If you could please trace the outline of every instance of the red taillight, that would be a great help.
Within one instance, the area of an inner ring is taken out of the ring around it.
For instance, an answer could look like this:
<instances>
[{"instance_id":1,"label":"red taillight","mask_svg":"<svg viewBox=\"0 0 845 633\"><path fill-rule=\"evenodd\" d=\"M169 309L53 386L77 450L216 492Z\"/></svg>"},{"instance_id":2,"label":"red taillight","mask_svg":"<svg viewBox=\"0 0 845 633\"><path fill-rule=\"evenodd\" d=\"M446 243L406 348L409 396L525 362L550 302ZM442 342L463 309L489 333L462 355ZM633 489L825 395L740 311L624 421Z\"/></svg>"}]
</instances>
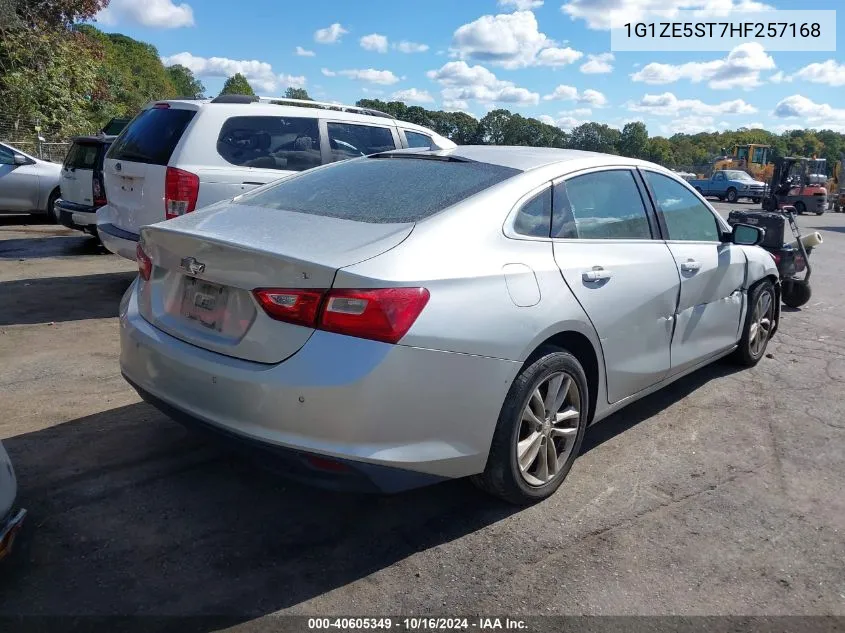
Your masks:
<instances>
[{"instance_id":1,"label":"red taillight","mask_svg":"<svg viewBox=\"0 0 845 633\"><path fill-rule=\"evenodd\" d=\"M273 319L314 328L316 324L318 311L325 292L324 290L282 289L256 289L254 294L259 303L268 315Z\"/></svg>"},{"instance_id":2,"label":"red taillight","mask_svg":"<svg viewBox=\"0 0 845 633\"><path fill-rule=\"evenodd\" d=\"M781 259L781 255L776 253L771 253L772 256L777 266L778 264L779 266Z\"/></svg>"},{"instance_id":3,"label":"red taillight","mask_svg":"<svg viewBox=\"0 0 845 633\"><path fill-rule=\"evenodd\" d=\"M306 460L311 466L320 470L331 472L343 472L351 470L346 464L338 461L326 458L312 455L306 456Z\"/></svg>"},{"instance_id":4,"label":"red taillight","mask_svg":"<svg viewBox=\"0 0 845 633\"><path fill-rule=\"evenodd\" d=\"M155 109L169 109L171 105L165 102L159 102L161 103L157 103L152 107Z\"/></svg>"},{"instance_id":5,"label":"red taillight","mask_svg":"<svg viewBox=\"0 0 845 633\"><path fill-rule=\"evenodd\" d=\"M398 342L409 330L429 300L430 294L426 288L388 288L360 290L336 289L327 291L308 289L256 289L254 294L260 305L271 318L282 321L346 335L392 343Z\"/></svg>"},{"instance_id":6,"label":"red taillight","mask_svg":"<svg viewBox=\"0 0 845 633\"><path fill-rule=\"evenodd\" d=\"M99 207L103 206L107 203L104 191L103 185L98 175L95 175L92 180L92 186L93 202L95 207Z\"/></svg>"},{"instance_id":7,"label":"red taillight","mask_svg":"<svg viewBox=\"0 0 845 633\"><path fill-rule=\"evenodd\" d=\"M141 279L145 281L149 280L151 275L153 265L152 260L144 251L140 243L136 246L136 258Z\"/></svg>"},{"instance_id":8,"label":"red taillight","mask_svg":"<svg viewBox=\"0 0 845 633\"><path fill-rule=\"evenodd\" d=\"M179 169L168 167L166 171L165 188L165 210L166 220L186 214L195 210L199 189L199 177L195 174Z\"/></svg>"},{"instance_id":9,"label":"red taillight","mask_svg":"<svg viewBox=\"0 0 845 633\"><path fill-rule=\"evenodd\" d=\"M398 342L407 332L429 300L429 291L424 288L389 288L385 289L361 290L338 289L329 291L320 315L319 328L325 330L357 337L392 343Z\"/></svg>"}]
</instances>

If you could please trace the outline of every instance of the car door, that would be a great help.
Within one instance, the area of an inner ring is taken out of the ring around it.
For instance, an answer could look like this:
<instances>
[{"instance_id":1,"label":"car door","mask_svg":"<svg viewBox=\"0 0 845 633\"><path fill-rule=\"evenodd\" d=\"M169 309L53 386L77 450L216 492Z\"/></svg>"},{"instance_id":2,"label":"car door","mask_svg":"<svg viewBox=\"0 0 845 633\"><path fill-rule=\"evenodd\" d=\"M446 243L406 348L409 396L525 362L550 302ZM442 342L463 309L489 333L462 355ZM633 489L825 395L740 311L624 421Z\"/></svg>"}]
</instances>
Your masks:
<instances>
[{"instance_id":1,"label":"car door","mask_svg":"<svg viewBox=\"0 0 845 633\"><path fill-rule=\"evenodd\" d=\"M658 219L680 276L681 285L671 352L673 373L683 370L735 344L739 337L743 300L742 288L746 274L746 257L741 247L720 241L723 228L717 219L715 212L682 182L665 174L643 169L643 174L658 213Z\"/></svg>"},{"instance_id":2,"label":"car door","mask_svg":"<svg viewBox=\"0 0 845 633\"><path fill-rule=\"evenodd\" d=\"M711 181L712 185L709 192L712 195L721 195L725 194L726 190L726 178L724 172L717 172L713 177Z\"/></svg>"},{"instance_id":3,"label":"car door","mask_svg":"<svg viewBox=\"0 0 845 633\"><path fill-rule=\"evenodd\" d=\"M19 165L15 163L16 152L10 147L0 144L0 210L18 212L28 212L39 208L39 178L36 164Z\"/></svg>"},{"instance_id":4,"label":"car door","mask_svg":"<svg viewBox=\"0 0 845 633\"><path fill-rule=\"evenodd\" d=\"M659 237L656 220L648 208L646 192L636 171L631 168L610 168L578 173L555 182L553 190L553 216L552 231L554 256L566 283L586 312L599 336L605 361L609 403L615 402L634 394L660 381L669 373L673 317L678 296L680 280L674 260L666 244Z\"/></svg>"}]
</instances>

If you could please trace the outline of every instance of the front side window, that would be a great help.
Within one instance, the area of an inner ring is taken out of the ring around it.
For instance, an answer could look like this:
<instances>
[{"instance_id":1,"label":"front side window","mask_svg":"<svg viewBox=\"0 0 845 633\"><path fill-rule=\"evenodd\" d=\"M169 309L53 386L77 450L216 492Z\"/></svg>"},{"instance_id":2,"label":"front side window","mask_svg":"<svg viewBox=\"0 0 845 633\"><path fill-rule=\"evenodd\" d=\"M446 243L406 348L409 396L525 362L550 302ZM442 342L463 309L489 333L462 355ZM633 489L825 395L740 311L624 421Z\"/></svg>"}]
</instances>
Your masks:
<instances>
[{"instance_id":1,"label":"front side window","mask_svg":"<svg viewBox=\"0 0 845 633\"><path fill-rule=\"evenodd\" d=\"M607 170L574 177L556 185L554 191L554 202L552 236L569 239L652 239L651 231L646 210L632 172L628 170Z\"/></svg>"},{"instance_id":2,"label":"front side window","mask_svg":"<svg viewBox=\"0 0 845 633\"><path fill-rule=\"evenodd\" d=\"M692 241L719 241L720 231L715 217L708 207L703 204L689 189L667 176L646 170L645 177L651 188L657 205L664 218L668 233L667 239L671 240Z\"/></svg>"},{"instance_id":3,"label":"front side window","mask_svg":"<svg viewBox=\"0 0 845 633\"><path fill-rule=\"evenodd\" d=\"M301 118L269 116L241 116L228 118L221 129L217 143L217 151L223 159L232 164L245 167L291 171L302 171L318 166L322 163L320 145L318 122L317 118Z\"/></svg>"},{"instance_id":4,"label":"front side window","mask_svg":"<svg viewBox=\"0 0 845 633\"><path fill-rule=\"evenodd\" d=\"M549 237L552 208L552 197L550 188L546 188L543 192L539 193L523 205L518 212L514 221L514 230L517 234L533 237Z\"/></svg>"},{"instance_id":5,"label":"front side window","mask_svg":"<svg viewBox=\"0 0 845 633\"><path fill-rule=\"evenodd\" d=\"M725 179L725 174L721 172L720 172L716 174L714 180L717 181L724 181Z\"/></svg>"},{"instance_id":6,"label":"front side window","mask_svg":"<svg viewBox=\"0 0 845 633\"><path fill-rule=\"evenodd\" d=\"M4 146L0 145L0 164L10 165L14 165L14 153L8 148Z\"/></svg>"},{"instance_id":7,"label":"front side window","mask_svg":"<svg viewBox=\"0 0 845 633\"><path fill-rule=\"evenodd\" d=\"M327 123L328 134L331 151L331 161L333 162L396 149L392 133L389 128L355 124L337 123Z\"/></svg>"},{"instance_id":8,"label":"front side window","mask_svg":"<svg viewBox=\"0 0 845 633\"><path fill-rule=\"evenodd\" d=\"M431 139L429 136L416 132L405 130L405 134L409 148L417 148L436 149Z\"/></svg>"}]
</instances>

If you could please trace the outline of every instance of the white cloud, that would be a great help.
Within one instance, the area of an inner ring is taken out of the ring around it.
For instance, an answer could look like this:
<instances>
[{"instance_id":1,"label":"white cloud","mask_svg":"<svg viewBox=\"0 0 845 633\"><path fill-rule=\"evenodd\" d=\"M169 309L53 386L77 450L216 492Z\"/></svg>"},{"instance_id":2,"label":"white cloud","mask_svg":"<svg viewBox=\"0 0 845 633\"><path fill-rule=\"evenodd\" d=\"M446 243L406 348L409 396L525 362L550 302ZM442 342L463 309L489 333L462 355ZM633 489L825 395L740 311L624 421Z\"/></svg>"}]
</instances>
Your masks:
<instances>
[{"instance_id":1,"label":"white cloud","mask_svg":"<svg viewBox=\"0 0 845 633\"><path fill-rule=\"evenodd\" d=\"M411 103L430 103L435 100L427 90L419 90L415 88L408 89L395 92L391 95L391 100L401 101Z\"/></svg>"},{"instance_id":2,"label":"white cloud","mask_svg":"<svg viewBox=\"0 0 845 633\"><path fill-rule=\"evenodd\" d=\"M537 119L543 123L550 125L555 125L556 123L555 119L549 115L542 114L544 115L538 115Z\"/></svg>"},{"instance_id":3,"label":"white cloud","mask_svg":"<svg viewBox=\"0 0 845 633\"><path fill-rule=\"evenodd\" d=\"M773 8L768 5L752 0L570 0L561 6L561 10L573 20L580 19L585 20L589 28L605 30L610 29L613 11L625 16L625 22L644 21L649 15L653 18L671 18L680 10L698 10L703 17L725 16L731 11L760 11Z\"/></svg>"},{"instance_id":4,"label":"white cloud","mask_svg":"<svg viewBox=\"0 0 845 633\"><path fill-rule=\"evenodd\" d=\"M735 127L726 122L722 121L717 122L713 117L690 116L676 119L660 126L660 133L666 136L671 136L678 133L685 134L697 134L703 132L715 132L724 130Z\"/></svg>"},{"instance_id":5,"label":"white cloud","mask_svg":"<svg viewBox=\"0 0 845 633\"><path fill-rule=\"evenodd\" d=\"M519 11L533 9L541 7L544 3L544 0L498 0L498 5L501 7L506 9L511 8Z\"/></svg>"},{"instance_id":6,"label":"white cloud","mask_svg":"<svg viewBox=\"0 0 845 633\"><path fill-rule=\"evenodd\" d=\"M390 85L396 83L401 80L394 73L388 70L364 69L354 69L335 71L322 67L321 72L324 76L330 77L341 76L366 82L384 85Z\"/></svg>"},{"instance_id":7,"label":"white cloud","mask_svg":"<svg viewBox=\"0 0 845 633\"><path fill-rule=\"evenodd\" d=\"M121 24L126 24L157 28L175 28L191 26L195 25L192 7L186 3L175 4L170 0L111 0L108 6L100 11L95 17L97 21L110 26Z\"/></svg>"},{"instance_id":8,"label":"white cloud","mask_svg":"<svg viewBox=\"0 0 845 633\"><path fill-rule=\"evenodd\" d=\"M539 94L517 86L512 82L498 79L494 73L480 65L470 66L464 61L453 61L446 64L438 70L428 71L427 76L431 79L437 81L444 87L441 92L444 102L444 107L448 103L456 109L464 110L469 101L477 101L484 104L505 103L536 105L540 100Z\"/></svg>"},{"instance_id":9,"label":"white cloud","mask_svg":"<svg viewBox=\"0 0 845 633\"><path fill-rule=\"evenodd\" d=\"M340 23L333 23L328 27L317 30L314 34L314 40L319 43L326 44L331 44L340 42L343 35L348 33L349 31L343 28Z\"/></svg>"},{"instance_id":10,"label":"white cloud","mask_svg":"<svg viewBox=\"0 0 845 633\"><path fill-rule=\"evenodd\" d=\"M786 82L790 82L794 79L790 76L785 75L782 71L778 71L778 72L774 74L769 77L769 81L772 83L778 84Z\"/></svg>"},{"instance_id":11,"label":"white cloud","mask_svg":"<svg viewBox=\"0 0 845 633\"><path fill-rule=\"evenodd\" d=\"M778 118L799 118L800 123L790 127L804 128L808 127L828 129L839 131L845 131L845 109L832 107L828 104L819 104L802 95L794 94L777 103L772 114Z\"/></svg>"},{"instance_id":12,"label":"white cloud","mask_svg":"<svg viewBox=\"0 0 845 633\"><path fill-rule=\"evenodd\" d=\"M388 50L388 39L386 36L375 33L367 35L360 38L359 42L361 47L366 50L382 53L386 53Z\"/></svg>"},{"instance_id":13,"label":"white cloud","mask_svg":"<svg viewBox=\"0 0 845 633\"><path fill-rule=\"evenodd\" d=\"M558 113L558 118L554 119L552 124L564 130L569 131L578 126L591 121L591 118L585 118L591 115L591 109L575 109L573 110L563 111Z\"/></svg>"},{"instance_id":14,"label":"white cloud","mask_svg":"<svg viewBox=\"0 0 845 633\"><path fill-rule=\"evenodd\" d=\"M580 93L575 87L566 85L559 85L553 92L543 97L543 100L548 101L558 100L561 101L575 101L599 107L606 105L607 101L606 97L600 92L593 89L587 89Z\"/></svg>"},{"instance_id":15,"label":"white cloud","mask_svg":"<svg viewBox=\"0 0 845 633\"><path fill-rule=\"evenodd\" d=\"M301 87L306 83L306 78L302 76L294 76L275 73L271 64L257 60L237 60L221 57L214 57L208 58L195 56L187 52L184 52L162 58L163 64L167 66L178 64L185 66L199 77L229 77L237 73L244 75L255 90L262 92L273 92L279 85Z\"/></svg>"},{"instance_id":16,"label":"white cloud","mask_svg":"<svg viewBox=\"0 0 845 633\"><path fill-rule=\"evenodd\" d=\"M836 87L845 86L845 64L840 64L833 58L821 63L813 63L799 70L796 74L797 78L814 83L824 84Z\"/></svg>"},{"instance_id":17,"label":"white cloud","mask_svg":"<svg viewBox=\"0 0 845 633\"><path fill-rule=\"evenodd\" d=\"M408 54L415 53L422 53L429 50L429 46L425 44L417 43L403 40L392 46L400 52Z\"/></svg>"},{"instance_id":18,"label":"white cloud","mask_svg":"<svg viewBox=\"0 0 845 633\"><path fill-rule=\"evenodd\" d=\"M298 45L295 50L295 54L298 56L307 57L313 57L317 54L314 51L308 50Z\"/></svg>"},{"instance_id":19,"label":"white cloud","mask_svg":"<svg viewBox=\"0 0 845 633\"><path fill-rule=\"evenodd\" d=\"M759 43L753 42L742 44L736 47L723 59L706 62L689 62L678 65L659 63L650 63L631 75L632 80L656 85L673 83L683 79L696 83L707 81L710 88L717 89L750 89L762 85L759 77L761 71L775 69L775 63L772 57L768 55Z\"/></svg>"},{"instance_id":20,"label":"white cloud","mask_svg":"<svg viewBox=\"0 0 845 633\"><path fill-rule=\"evenodd\" d=\"M454 32L450 52L460 59L473 59L512 69L530 66L560 66L572 63L583 56L583 53L570 48L560 48L556 42L540 32L536 18L531 11L519 11L509 14L485 15L472 22L463 25Z\"/></svg>"},{"instance_id":21,"label":"white cloud","mask_svg":"<svg viewBox=\"0 0 845 633\"><path fill-rule=\"evenodd\" d=\"M613 65L611 64L615 59L613 53L603 53L598 55L588 55L588 61L580 66L580 72L587 74L600 74L611 73L613 70Z\"/></svg>"},{"instance_id":22,"label":"white cloud","mask_svg":"<svg viewBox=\"0 0 845 633\"><path fill-rule=\"evenodd\" d=\"M696 99L678 99L674 94L668 92L658 95L646 94L639 102L627 104L629 111L649 113L653 115L678 117L685 116L709 116L731 114L751 114L757 112L756 108L740 99L713 104L708 104Z\"/></svg>"},{"instance_id":23,"label":"white cloud","mask_svg":"<svg viewBox=\"0 0 845 633\"><path fill-rule=\"evenodd\" d=\"M444 111L451 112L466 112L469 108L469 102L462 100L445 100L442 102Z\"/></svg>"}]
</instances>

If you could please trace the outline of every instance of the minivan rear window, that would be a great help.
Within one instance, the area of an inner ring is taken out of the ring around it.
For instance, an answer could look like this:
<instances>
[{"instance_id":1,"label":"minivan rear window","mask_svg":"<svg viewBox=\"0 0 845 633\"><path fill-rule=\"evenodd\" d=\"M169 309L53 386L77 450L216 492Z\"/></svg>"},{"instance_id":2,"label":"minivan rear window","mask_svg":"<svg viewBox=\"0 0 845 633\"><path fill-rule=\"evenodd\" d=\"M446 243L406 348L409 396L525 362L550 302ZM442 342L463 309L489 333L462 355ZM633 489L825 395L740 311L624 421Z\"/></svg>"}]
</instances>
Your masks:
<instances>
[{"instance_id":1,"label":"minivan rear window","mask_svg":"<svg viewBox=\"0 0 845 633\"><path fill-rule=\"evenodd\" d=\"M143 111L132 120L113 144L107 157L112 159L166 166L173 152L186 128L195 115L193 110L154 107Z\"/></svg>"},{"instance_id":2,"label":"minivan rear window","mask_svg":"<svg viewBox=\"0 0 845 633\"><path fill-rule=\"evenodd\" d=\"M245 194L236 199L235 203L371 223L400 223L417 222L521 172L512 168L478 162L440 160L429 158L417 158L407 155L401 158L364 158L336 163L331 167L304 172L298 176L280 181L269 188Z\"/></svg>"},{"instance_id":3,"label":"minivan rear window","mask_svg":"<svg viewBox=\"0 0 845 633\"><path fill-rule=\"evenodd\" d=\"M74 143L67 155L63 166L69 169L80 169L93 170L97 164L98 153L100 146L96 144Z\"/></svg>"}]
</instances>

